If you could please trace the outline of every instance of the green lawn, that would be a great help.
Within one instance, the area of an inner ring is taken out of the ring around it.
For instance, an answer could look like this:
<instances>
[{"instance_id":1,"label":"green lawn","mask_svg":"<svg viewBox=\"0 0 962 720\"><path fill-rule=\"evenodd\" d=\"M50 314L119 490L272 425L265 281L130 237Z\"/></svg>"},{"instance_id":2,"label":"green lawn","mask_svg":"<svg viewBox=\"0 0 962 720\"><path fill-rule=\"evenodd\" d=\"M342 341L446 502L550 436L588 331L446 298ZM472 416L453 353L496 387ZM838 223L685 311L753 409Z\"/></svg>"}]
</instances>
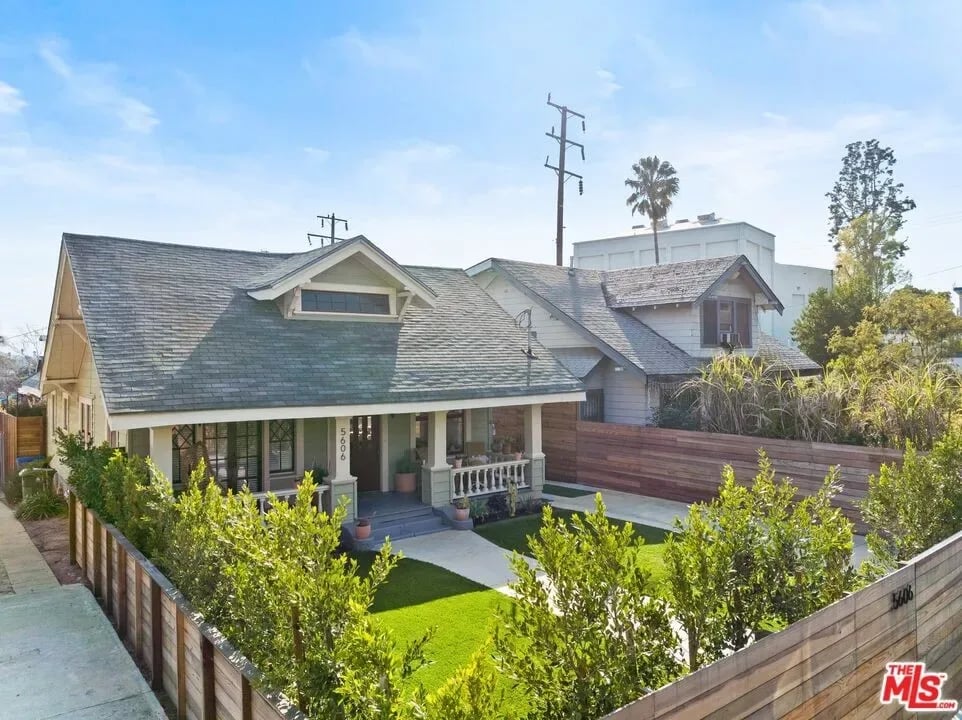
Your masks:
<instances>
[{"instance_id":1,"label":"green lawn","mask_svg":"<svg viewBox=\"0 0 962 720\"><path fill-rule=\"evenodd\" d=\"M593 492L569 487L551 484L550 483L543 486L543 492L557 496L573 498L576 497L581 497L592 494Z\"/></svg>"},{"instance_id":2,"label":"green lawn","mask_svg":"<svg viewBox=\"0 0 962 720\"><path fill-rule=\"evenodd\" d=\"M420 683L429 691L436 689L458 669L492 636L495 608L513 602L507 596L432 564L403 557L377 593L372 611L391 630L399 641L406 642L420 637L428 628L435 627L435 633L425 650L431 664L418 670L409 681L413 684ZM374 553L353 553L363 574L369 569L374 557ZM523 699L505 680L503 687L512 706L521 709Z\"/></svg>"},{"instance_id":3,"label":"green lawn","mask_svg":"<svg viewBox=\"0 0 962 720\"><path fill-rule=\"evenodd\" d=\"M474 531L491 542L508 550L530 555L527 537L538 533L541 525L541 514L533 514L476 526ZM636 533L645 539L645 545L640 549L639 558L651 574L653 581L660 584L664 577L665 571L662 557L664 540L671 532L665 530L639 524L631 523ZM574 515L574 511L555 508L552 513L556 516L567 519ZM621 525L620 521L612 521Z\"/></svg>"}]
</instances>

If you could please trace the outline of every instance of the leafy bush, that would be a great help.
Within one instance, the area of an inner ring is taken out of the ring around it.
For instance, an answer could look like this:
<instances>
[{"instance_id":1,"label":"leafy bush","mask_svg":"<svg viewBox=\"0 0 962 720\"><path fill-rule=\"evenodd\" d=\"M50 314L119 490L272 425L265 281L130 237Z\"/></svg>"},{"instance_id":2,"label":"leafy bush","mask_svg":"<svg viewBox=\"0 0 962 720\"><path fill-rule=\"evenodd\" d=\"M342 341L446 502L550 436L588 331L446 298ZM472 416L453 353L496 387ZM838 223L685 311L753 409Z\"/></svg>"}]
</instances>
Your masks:
<instances>
[{"instance_id":1,"label":"leafy bush","mask_svg":"<svg viewBox=\"0 0 962 720\"><path fill-rule=\"evenodd\" d=\"M863 566L866 577L870 579L885 574L911 558L962 529L962 430L953 429L935 442L930 453L920 454L910 442L900 464L883 464L878 476L870 476L867 496L860 506L863 517L873 530L866 539L873 556Z\"/></svg>"},{"instance_id":2,"label":"leafy bush","mask_svg":"<svg viewBox=\"0 0 962 720\"><path fill-rule=\"evenodd\" d=\"M570 524L553 516L550 506L545 506L540 534L530 537L529 545L538 567L533 568L515 552L510 563L518 579L510 585L518 601L498 610L500 625L495 636L495 648L505 671L516 680L532 705L533 716L545 720L599 717L676 678L680 669L674 655L679 641L671 627L666 603L656 598L648 575L639 564L638 550L644 543L628 522L619 528L605 517L605 506L598 494L594 513L573 516ZM543 583L538 576L542 572L548 579Z\"/></svg>"},{"instance_id":3,"label":"leafy bush","mask_svg":"<svg viewBox=\"0 0 962 720\"><path fill-rule=\"evenodd\" d=\"M39 520L62 515L67 511L67 505L63 497L51 487L44 485L41 489L24 499L17 508L15 515L19 520Z\"/></svg>"},{"instance_id":4,"label":"leafy bush","mask_svg":"<svg viewBox=\"0 0 962 720\"><path fill-rule=\"evenodd\" d=\"M96 512L109 522L113 521L105 512L105 496L103 484L103 471L115 451L106 443L94 445L83 438L81 434L69 434L58 428L56 435L59 458L69 470L70 482L79 499L90 509Z\"/></svg>"},{"instance_id":5,"label":"leafy bush","mask_svg":"<svg viewBox=\"0 0 962 720\"><path fill-rule=\"evenodd\" d=\"M853 585L855 575L850 561L853 545L852 524L830 503L839 490L836 470L828 475L818 493L796 502L797 489L786 479L777 483L770 460L760 452L759 471L750 488L737 483L731 466L724 468L719 496L706 504L693 504L685 521L675 521L679 534L667 539L665 547L668 599L673 614L688 635L689 666L693 670L722 656L724 652L745 647L763 628L791 623L842 597Z\"/></svg>"}]
</instances>

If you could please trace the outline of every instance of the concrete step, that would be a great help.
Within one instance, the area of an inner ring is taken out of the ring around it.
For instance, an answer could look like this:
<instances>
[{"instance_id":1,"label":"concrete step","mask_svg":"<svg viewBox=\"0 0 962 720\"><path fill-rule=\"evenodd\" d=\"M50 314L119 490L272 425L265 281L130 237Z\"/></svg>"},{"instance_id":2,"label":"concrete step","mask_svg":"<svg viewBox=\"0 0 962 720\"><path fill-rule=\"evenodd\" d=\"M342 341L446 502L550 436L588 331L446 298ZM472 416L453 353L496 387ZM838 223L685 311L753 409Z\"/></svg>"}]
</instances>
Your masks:
<instances>
[{"instance_id":1,"label":"concrete step","mask_svg":"<svg viewBox=\"0 0 962 720\"><path fill-rule=\"evenodd\" d=\"M354 550L369 550L379 547L387 537L394 540L440 532L449 529L441 516L434 513L428 507L428 513L415 515L407 513L402 517L385 520L379 515L374 518L370 537L363 540L359 540L353 537L353 528L346 528L351 538L351 545Z\"/></svg>"},{"instance_id":2,"label":"concrete step","mask_svg":"<svg viewBox=\"0 0 962 720\"><path fill-rule=\"evenodd\" d=\"M433 509L427 505L419 505L400 509L379 509L373 513L372 521L376 525L383 525L387 523L402 522L435 517ZM362 517L366 516L362 505L358 514Z\"/></svg>"}]
</instances>

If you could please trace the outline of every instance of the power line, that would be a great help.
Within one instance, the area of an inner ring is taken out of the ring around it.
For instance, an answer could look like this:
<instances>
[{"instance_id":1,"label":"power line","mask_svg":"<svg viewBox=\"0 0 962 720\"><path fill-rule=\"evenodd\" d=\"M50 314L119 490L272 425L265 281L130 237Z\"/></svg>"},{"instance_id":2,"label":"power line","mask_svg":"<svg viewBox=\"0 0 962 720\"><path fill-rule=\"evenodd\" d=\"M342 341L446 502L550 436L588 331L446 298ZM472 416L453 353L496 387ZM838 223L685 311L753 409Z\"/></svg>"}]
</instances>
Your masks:
<instances>
[{"instance_id":1,"label":"power line","mask_svg":"<svg viewBox=\"0 0 962 720\"><path fill-rule=\"evenodd\" d=\"M584 145L567 139L567 121L569 116L581 118L582 122L582 132L585 132L585 116L566 107L552 102L550 92L546 104L557 109L561 115L560 135L554 133L554 128L545 134L559 142L559 158L557 167L550 165L548 161L550 156L546 157L545 166L555 171L558 177L556 233L556 265L563 266L564 198L564 185L569 177L577 177L579 182L579 194L583 194L583 177L565 169L566 151L569 145L580 148L583 162L585 160Z\"/></svg>"},{"instance_id":2,"label":"power line","mask_svg":"<svg viewBox=\"0 0 962 720\"><path fill-rule=\"evenodd\" d=\"M962 265L957 265L950 267L946 268L925 274L922 276L925 277L955 270L962 269Z\"/></svg>"}]
</instances>

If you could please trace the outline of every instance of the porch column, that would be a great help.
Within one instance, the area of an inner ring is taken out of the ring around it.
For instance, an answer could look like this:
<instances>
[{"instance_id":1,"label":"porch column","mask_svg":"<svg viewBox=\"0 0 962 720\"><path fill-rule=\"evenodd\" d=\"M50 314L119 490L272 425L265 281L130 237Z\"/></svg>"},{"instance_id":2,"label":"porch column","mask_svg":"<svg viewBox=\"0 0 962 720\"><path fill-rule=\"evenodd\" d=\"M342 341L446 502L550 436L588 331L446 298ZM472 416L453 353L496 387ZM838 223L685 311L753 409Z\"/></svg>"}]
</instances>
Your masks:
<instances>
[{"instance_id":1,"label":"porch column","mask_svg":"<svg viewBox=\"0 0 962 720\"><path fill-rule=\"evenodd\" d=\"M350 474L351 430L350 424L352 419L348 416L335 418L332 424L333 438L333 460L330 464L332 472L330 481L331 509L336 508L345 496L348 500L346 520L351 521L356 520L357 506L357 496L356 477Z\"/></svg>"},{"instance_id":2,"label":"porch column","mask_svg":"<svg viewBox=\"0 0 962 720\"><path fill-rule=\"evenodd\" d=\"M428 444L426 461L422 471L422 479L421 488L422 502L437 507L448 504L451 499L451 469L446 460L447 436L446 438L447 416L447 411L436 411L428 413Z\"/></svg>"},{"instance_id":3,"label":"porch column","mask_svg":"<svg viewBox=\"0 0 962 720\"><path fill-rule=\"evenodd\" d=\"M294 469L296 480L300 481L303 477L305 471L304 448L304 419L295 419L294 465Z\"/></svg>"},{"instance_id":4,"label":"porch column","mask_svg":"<svg viewBox=\"0 0 962 720\"><path fill-rule=\"evenodd\" d=\"M167 479L172 482L173 462L173 426L158 426L149 428L148 434L149 440L149 454L151 459L160 472L162 472Z\"/></svg>"},{"instance_id":5,"label":"porch column","mask_svg":"<svg viewBox=\"0 0 962 720\"><path fill-rule=\"evenodd\" d=\"M545 456L542 450L542 404L534 404L525 406L524 413L524 444L526 455L530 462L528 470L530 474L529 478L531 493L534 498L540 498L545 480Z\"/></svg>"}]
</instances>

